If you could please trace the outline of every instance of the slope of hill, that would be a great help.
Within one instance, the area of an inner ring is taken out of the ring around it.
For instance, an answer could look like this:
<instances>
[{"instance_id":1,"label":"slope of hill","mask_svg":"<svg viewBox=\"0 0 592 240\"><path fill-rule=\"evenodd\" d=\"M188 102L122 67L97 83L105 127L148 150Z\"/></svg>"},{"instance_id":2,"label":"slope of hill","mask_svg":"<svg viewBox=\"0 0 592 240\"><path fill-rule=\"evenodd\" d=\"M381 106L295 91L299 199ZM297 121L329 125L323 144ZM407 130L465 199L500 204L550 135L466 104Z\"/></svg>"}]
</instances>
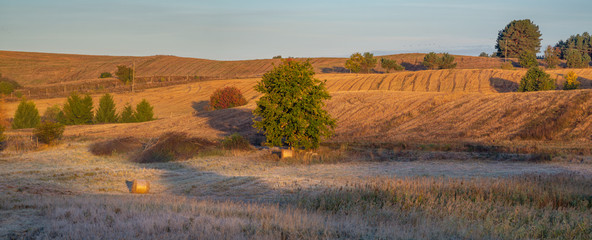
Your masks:
<instances>
[{"instance_id":1,"label":"slope of hill","mask_svg":"<svg viewBox=\"0 0 592 240\"><path fill-rule=\"evenodd\" d=\"M200 76L222 78L241 78L258 77L272 68L274 64L279 64L281 59L269 59L234 61L220 61L170 56L153 56L141 57L119 56L104 56L82 55L0 51L0 72L5 76L13 79L24 85L33 85L73 81L87 79L95 79L103 72L114 72L117 65L126 65L130 66L135 63L138 77L163 76ZM502 59L465 56L456 56L457 68L462 69L487 68L496 68L500 66ZM312 58L311 62L318 73L348 72L343 68L346 58ZM421 64L424 54L397 54L383 57L397 60L409 70L424 70ZM382 67L376 66L376 71L383 72Z\"/></svg>"}]
</instances>

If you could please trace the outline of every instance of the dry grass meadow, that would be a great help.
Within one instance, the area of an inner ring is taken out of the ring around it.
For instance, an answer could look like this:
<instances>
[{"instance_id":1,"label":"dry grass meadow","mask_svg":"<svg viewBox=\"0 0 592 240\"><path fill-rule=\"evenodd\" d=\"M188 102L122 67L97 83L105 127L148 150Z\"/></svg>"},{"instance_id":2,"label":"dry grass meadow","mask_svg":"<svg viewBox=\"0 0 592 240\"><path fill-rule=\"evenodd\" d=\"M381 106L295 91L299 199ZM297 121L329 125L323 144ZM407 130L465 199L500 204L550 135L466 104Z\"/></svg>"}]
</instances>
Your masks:
<instances>
[{"instance_id":1,"label":"dry grass meadow","mask_svg":"<svg viewBox=\"0 0 592 240\"><path fill-rule=\"evenodd\" d=\"M340 72L345 59L312 59L318 78L325 80L332 97L325 107L338 121L335 136L329 139L315 152L298 154L294 159L278 159L276 150L257 146L263 137L252 128L252 110L259 95L252 89L262 74L280 60L262 60L225 62L167 56L139 57L118 57L28 53L0 51L0 73L21 81L24 87L92 79L119 64L135 61L140 75L215 76L226 79L190 82L113 94L118 107L146 99L153 105L157 120L140 123L68 126L60 143L51 147L34 142L31 129L7 131L8 147L0 156L0 239L487 239L592 239L592 85L592 69L576 69L583 90L514 93L525 70L501 70L499 59L458 56L459 70L425 70L412 68L422 54L401 54L388 57L409 63L408 71L385 74L352 74ZM178 132L202 145L186 147L197 152L176 161L143 163L139 160L168 132ZM224 86L235 86L243 92L249 104L237 108L209 111L205 108L213 91ZM244 135L254 146L248 149L230 150L214 144L232 133ZM150 194L131 194L126 181L145 179L151 182ZM64 103L65 97L32 98L42 114L50 106ZM568 69L546 70L561 84ZM7 102L4 107L10 116L19 102ZM102 93L90 92L96 104Z\"/></svg>"}]
</instances>

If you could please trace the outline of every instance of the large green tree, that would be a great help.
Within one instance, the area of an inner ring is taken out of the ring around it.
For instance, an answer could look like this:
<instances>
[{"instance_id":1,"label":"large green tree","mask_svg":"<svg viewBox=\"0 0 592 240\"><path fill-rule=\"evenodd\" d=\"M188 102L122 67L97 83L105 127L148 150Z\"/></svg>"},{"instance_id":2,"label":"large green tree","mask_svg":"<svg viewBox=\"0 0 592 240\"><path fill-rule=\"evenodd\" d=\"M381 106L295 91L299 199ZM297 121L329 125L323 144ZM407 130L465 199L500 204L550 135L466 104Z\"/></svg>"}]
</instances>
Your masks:
<instances>
[{"instance_id":1,"label":"large green tree","mask_svg":"<svg viewBox=\"0 0 592 240\"><path fill-rule=\"evenodd\" d=\"M65 103L62 110L63 114L59 118L61 123L67 125L90 124L92 123L94 114L93 113L93 101L91 97L87 95L83 98L79 96L76 92L73 92L68 98Z\"/></svg>"},{"instance_id":2,"label":"large green tree","mask_svg":"<svg viewBox=\"0 0 592 240\"><path fill-rule=\"evenodd\" d=\"M95 118L95 122L100 123L114 123L118 121L118 117L116 111L116 106L112 96L108 93L107 93L101 97L99 101L99 106L96 112Z\"/></svg>"},{"instance_id":3,"label":"large green tree","mask_svg":"<svg viewBox=\"0 0 592 240\"><path fill-rule=\"evenodd\" d=\"M133 69L124 65L119 65L118 64L116 73L117 78L125 84L131 83L131 82L133 78Z\"/></svg>"},{"instance_id":4,"label":"large green tree","mask_svg":"<svg viewBox=\"0 0 592 240\"><path fill-rule=\"evenodd\" d=\"M23 98L18 106L13 119L12 124L12 129L32 128L36 127L40 122L40 116L37 108L36 107L35 103L31 101L27 101L27 100Z\"/></svg>"},{"instance_id":5,"label":"large green tree","mask_svg":"<svg viewBox=\"0 0 592 240\"><path fill-rule=\"evenodd\" d=\"M591 60L590 56L584 52L579 51L581 50L575 49L568 49L565 54L566 64L568 68L584 68L588 67Z\"/></svg>"},{"instance_id":6,"label":"large green tree","mask_svg":"<svg viewBox=\"0 0 592 240\"><path fill-rule=\"evenodd\" d=\"M322 137L328 137L332 135L336 122L323 107L324 101L331 98L326 88L324 81L314 78L314 70L310 62L286 61L264 74L261 81L256 85L255 89L264 95L257 102L257 107L252 113L261 119L255 120L254 127L266 134L266 144L273 146L281 146L285 144L291 147L313 149L318 147Z\"/></svg>"},{"instance_id":7,"label":"large green tree","mask_svg":"<svg viewBox=\"0 0 592 240\"><path fill-rule=\"evenodd\" d=\"M541 34L538 26L528 19L522 20L512 20L504 29L499 31L496 46L497 52L497 56L504 57L517 58L526 52L528 52L536 54L540 50L541 44Z\"/></svg>"}]
</instances>

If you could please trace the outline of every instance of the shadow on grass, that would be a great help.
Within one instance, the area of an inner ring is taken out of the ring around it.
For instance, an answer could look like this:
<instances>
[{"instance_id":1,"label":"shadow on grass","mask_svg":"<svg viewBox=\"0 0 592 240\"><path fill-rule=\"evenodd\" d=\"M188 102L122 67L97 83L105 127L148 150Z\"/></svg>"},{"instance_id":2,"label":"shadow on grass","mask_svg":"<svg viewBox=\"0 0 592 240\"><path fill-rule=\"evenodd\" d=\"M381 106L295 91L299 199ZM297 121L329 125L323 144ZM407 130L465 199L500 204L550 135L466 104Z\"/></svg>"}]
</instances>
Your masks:
<instances>
[{"instance_id":1,"label":"shadow on grass","mask_svg":"<svg viewBox=\"0 0 592 240\"><path fill-rule=\"evenodd\" d=\"M490 85L498 92L502 93L509 92L514 92L518 90L519 84L515 82L506 79L498 78L490 78L489 81L490 81Z\"/></svg>"},{"instance_id":2,"label":"shadow on grass","mask_svg":"<svg viewBox=\"0 0 592 240\"><path fill-rule=\"evenodd\" d=\"M258 132L253 126L254 122L253 121L254 115L250 109L238 108L230 108L228 109L223 109L211 111L197 111L196 117L206 118L208 125L212 128L225 133L225 135L230 135L234 133L238 133L247 139L252 145L259 146L266 140L263 134ZM195 103L196 106L201 107L200 103Z\"/></svg>"}]
</instances>

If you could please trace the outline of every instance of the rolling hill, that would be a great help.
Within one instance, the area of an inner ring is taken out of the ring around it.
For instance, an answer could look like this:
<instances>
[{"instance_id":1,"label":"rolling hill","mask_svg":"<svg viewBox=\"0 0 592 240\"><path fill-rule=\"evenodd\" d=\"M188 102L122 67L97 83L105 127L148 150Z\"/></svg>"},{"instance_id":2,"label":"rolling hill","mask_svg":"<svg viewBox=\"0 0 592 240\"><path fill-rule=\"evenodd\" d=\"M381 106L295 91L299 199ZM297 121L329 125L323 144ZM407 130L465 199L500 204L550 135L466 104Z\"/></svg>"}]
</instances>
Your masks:
<instances>
[{"instance_id":1,"label":"rolling hill","mask_svg":"<svg viewBox=\"0 0 592 240\"><path fill-rule=\"evenodd\" d=\"M234 61L221 61L160 55L143 57L117 56L105 56L62 54L4 51L0 51L0 72L5 76L13 79L26 86L66 82L93 79L97 79L101 72L115 72L117 64L131 66L135 62L137 76L141 77L162 76L192 76L213 77L222 79L259 77L281 61L280 59L269 59ZM459 69L472 69L499 68L502 59L465 56L455 56ZM346 58L310 58L317 73L348 72L343 68ZM383 57L396 60L410 70L424 70L421 64L424 54L398 54ZM378 66L375 70L381 72L384 70Z\"/></svg>"}]
</instances>

